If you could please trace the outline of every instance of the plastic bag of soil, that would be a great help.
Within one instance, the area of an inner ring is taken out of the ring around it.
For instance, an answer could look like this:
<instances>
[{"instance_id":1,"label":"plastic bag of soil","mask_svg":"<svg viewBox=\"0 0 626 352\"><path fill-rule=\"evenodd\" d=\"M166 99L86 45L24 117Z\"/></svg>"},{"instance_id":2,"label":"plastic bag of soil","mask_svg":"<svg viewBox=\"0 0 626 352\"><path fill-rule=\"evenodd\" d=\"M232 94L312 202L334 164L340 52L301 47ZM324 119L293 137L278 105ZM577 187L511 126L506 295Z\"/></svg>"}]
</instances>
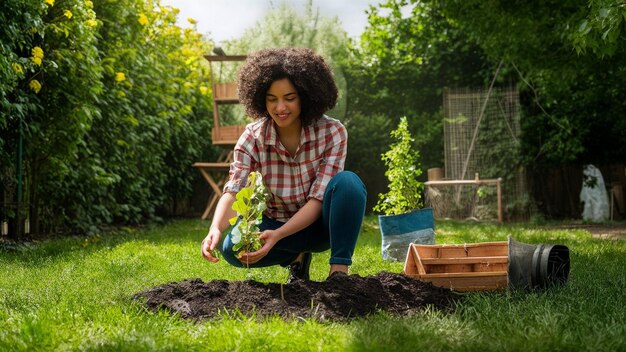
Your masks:
<instances>
[{"instance_id":1,"label":"plastic bag of soil","mask_svg":"<svg viewBox=\"0 0 626 352\"><path fill-rule=\"evenodd\" d=\"M424 208L407 213L396 215L381 215L378 217L382 238L382 256L384 260L395 261L405 261L408 248L411 243L420 244L435 244L434 219L432 208Z\"/></svg>"}]
</instances>

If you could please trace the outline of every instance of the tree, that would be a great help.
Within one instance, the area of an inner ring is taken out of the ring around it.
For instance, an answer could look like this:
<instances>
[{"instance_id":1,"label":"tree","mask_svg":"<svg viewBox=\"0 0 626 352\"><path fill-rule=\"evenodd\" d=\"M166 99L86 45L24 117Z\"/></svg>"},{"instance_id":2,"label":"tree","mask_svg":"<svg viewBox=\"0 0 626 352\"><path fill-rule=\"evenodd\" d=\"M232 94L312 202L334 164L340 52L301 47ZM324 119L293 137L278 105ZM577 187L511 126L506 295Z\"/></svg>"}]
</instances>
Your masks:
<instances>
[{"instance_id":1,"label":"tree","mask_svg":"<svg viewBox=\"0 0 626 352\"><path fill-rule=\"evenodd\" d=\"M355 90L350 97L350 109L367 113L378 113L390 116L408 116L418 148L422 150L425 165L438 166L442 161L442 95L445 87L481 86L490 77L493 64L487 60L481 49L450 21L444 17L439 9L426 2L411 4L407 1L390 0L376 8L371 6L368 15L369 25L361 37L360 46L353 50L354 60L346 71Z\"/></svg>"},{"instance_id":2,"label":"tree","mask_svg":"<svg viewBox=\"0 0 626 352\"><path fill-rule=\"evenodd\" d=\"M583 53L590 49L595 54L601 57L614 55L618 51L624 40L626 35L626 3L621 0L589 0L586 13L582 11L582 18L578 20L579 25L572 29L571 38L578 53Z\"/></svg>"},{"instance_id":3,"label":"tree","mask_svg":"<svg viewBox=\"0 0 626 352\"><path fill-rule=\"evenodd\" d=\"M598 10L603 4L616 3L602 0L592 0L590 9L586 0L574 1L515 2L494 0L488 1L436 1L448 19L455 21L464 32L468 33L492 59L502 59L515 70L522 94L526 117L523 121L523 150L528 164L539 165L556 165L568 163L606 163L623 161L626 154L626 147L622 142L625 137L626 92L620 88L626 76L622 63L626 57L626 42L617 40L622 34L622 19L618 20L611 16L624 11L622 5ZM594 29L580 31L582 24L589 15L596 20L587 25ZM605 31L601 38L594 36L601 27ZM584 52L583 47L593 48L592 52Z\"/></svg>"},{"instance_id":4,"label":"tree","mask_svg":"<svg viewBox=\"0 0 626 352\"><path fill-rule=\"evenodd\" d=\"M399 116L407 116L415 141L412 146L421 153L423 168L440 167L443 163L443 114L442 110L443 92L446 87L481 86L489 79L495 66L474 41L470 40L467 35L443 15L439 7L429 2L411 2L403 0L390 0L376 7L371 6L368 11L368 25L359 43L352 43L350 58L344 61L344 69L351 92L348 98L348 116L353 125L369 126L372 130L362 131L363 127L359 127L359 134L366 136L388 135L392 126L397 125ZM367 149L350 149L347 164L350 168L362 168L362 164L372 166L360 173L368 187L368 205L376 202L376 194L383 192L385 167L377 157L387 149L387 145L370 145ZM385 117L390 123L382 124L379 116Z\"/></svg>"}]
</instances>

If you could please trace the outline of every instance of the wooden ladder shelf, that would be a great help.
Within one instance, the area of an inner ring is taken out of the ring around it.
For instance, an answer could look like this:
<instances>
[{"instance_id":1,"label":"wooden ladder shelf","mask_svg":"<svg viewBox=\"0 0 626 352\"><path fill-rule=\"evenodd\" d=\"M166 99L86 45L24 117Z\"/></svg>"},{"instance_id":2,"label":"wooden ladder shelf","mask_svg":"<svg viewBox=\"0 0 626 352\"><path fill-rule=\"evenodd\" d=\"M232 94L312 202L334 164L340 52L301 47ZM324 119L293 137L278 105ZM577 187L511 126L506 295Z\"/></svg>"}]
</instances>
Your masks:
<instances>
[{"instance_id":1,"label":"wooden ladder shelf","mask_svg":"<svg viewBox=\"0 0 626 352\"><path fill-rule=\"evenodd\" d=\"M238 104L239 100L237 90L237 83L231 82L216 82L213 67L213 63L245 61L246 56L236 55L237 56L221 55L205 55L211 66L211 78L213 105L213 117L212 144L220 146L224 148L218 159L214 162L197 162L192 165L197 168L210 187L212 192L206 206L201 218L206 219L212 216L218 201L222 194L222 190L224 185L228 179L228 173L233 154L232 150L245 128L245 125L229 125L223 126L221 120L219 106L225 104Z\"/></svg>"}]
</instances>

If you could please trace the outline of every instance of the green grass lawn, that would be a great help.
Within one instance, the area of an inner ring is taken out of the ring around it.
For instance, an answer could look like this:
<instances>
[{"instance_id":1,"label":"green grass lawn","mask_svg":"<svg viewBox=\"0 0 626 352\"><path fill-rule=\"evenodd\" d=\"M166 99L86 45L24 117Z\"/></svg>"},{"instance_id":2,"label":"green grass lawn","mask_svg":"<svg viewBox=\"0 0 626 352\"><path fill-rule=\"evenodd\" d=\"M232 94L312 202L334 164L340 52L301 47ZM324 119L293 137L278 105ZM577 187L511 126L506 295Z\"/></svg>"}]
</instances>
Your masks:
<instances>
[{"instance_id":1,"label":"green grass lawn","mask_svg":"<svg viewBox=\"0 0 626 352\"><path fill-rule=\"evenodd\" d=\"M201 323L187 321L165 311L151 312L130 299L133 294L164 283L198 277L205 281L217 279L239 280L251 279L263 282L283 282L287 276L286 268L273 268L249 270L232 268L224 260L214 265L207 262L200 256L200 241L205 236L208 222L197 220L180 220L167 225L140 230L130 229L98 236L65 238L0 250L0 351L79 350L134 351L138 350L295 351L299 350L356 351L428 350L441 351L459 350L494 351L508 350L527 351L626 351L626 241L594 239L585 231L556 231L521 225L505 225L447 222L437 222L437 243L468 243L506 240L509 234L519 241L529 243L557 243L569 246L571 262L570 282L564 287L538 292L469 293L454 313L427 311L415 317L396 317L381 313L347 323L321 323L302 319L287 321L277 318L246 317L233 312L224 313L219 319ZM367 217L350 272L364 276L383 271L401 272L404 264L383 262L380 253L380 236L374 217ZM311 272L312 280L324 280L328 271L328 252L314 256Z\"/></svg>"}]
</instances>

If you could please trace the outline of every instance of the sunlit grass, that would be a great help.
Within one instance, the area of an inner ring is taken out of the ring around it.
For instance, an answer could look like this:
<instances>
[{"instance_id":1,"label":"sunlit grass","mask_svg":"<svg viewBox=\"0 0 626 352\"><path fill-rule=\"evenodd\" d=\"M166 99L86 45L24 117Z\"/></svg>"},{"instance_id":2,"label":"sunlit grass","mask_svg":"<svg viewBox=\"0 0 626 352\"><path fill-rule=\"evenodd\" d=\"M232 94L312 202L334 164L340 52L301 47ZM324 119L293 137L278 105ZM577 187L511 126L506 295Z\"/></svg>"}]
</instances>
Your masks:
<instances>
[{"instance_id":1,"label":"sunlit grass","mask_svg":"<svg viewBox=\"0 0 626 352\"><path fill-rule=\"evenodd\" d=\"M150 312L131 299L134 294L163 283L198 277L205 281L217 279L238 280L251 279L264 282L283 282L287 276L286 269L278 267L249 270L230 267L224 260L212 265L201 258L199 243L206 233L208 222L197 220L180 220L167 225L138 230L130 229L89 237L71 237L30 244L9 250L0 250L0 351L69 350L112 350L116 351L159 350L207 351L260 350L274 351L317 350L385 351L390 350L551 350L626 350L626 246L624 241L593 239L587 232L538 229L521 224L507 225L449 222L437 222L437 243L468 243L505 240L509 234L517 240L528 243L557 243L569 246L571 253L571 275L567 286L542 292L465 293L465 299L453 313L426 311L413 317L396 317L383 313L345 323L319 323L309 320L285 321L279 318L257 318L226 311L216 320L198 323L187 321L165 311ZM351 272L364 276L382 271L401 272L404 264L383 261L380 254L380 236L375 217L368 217L358 243ZM328 253L314 255L311 271L312 280L324 280L328 273Z\"/></svg>"}]
</instances>

